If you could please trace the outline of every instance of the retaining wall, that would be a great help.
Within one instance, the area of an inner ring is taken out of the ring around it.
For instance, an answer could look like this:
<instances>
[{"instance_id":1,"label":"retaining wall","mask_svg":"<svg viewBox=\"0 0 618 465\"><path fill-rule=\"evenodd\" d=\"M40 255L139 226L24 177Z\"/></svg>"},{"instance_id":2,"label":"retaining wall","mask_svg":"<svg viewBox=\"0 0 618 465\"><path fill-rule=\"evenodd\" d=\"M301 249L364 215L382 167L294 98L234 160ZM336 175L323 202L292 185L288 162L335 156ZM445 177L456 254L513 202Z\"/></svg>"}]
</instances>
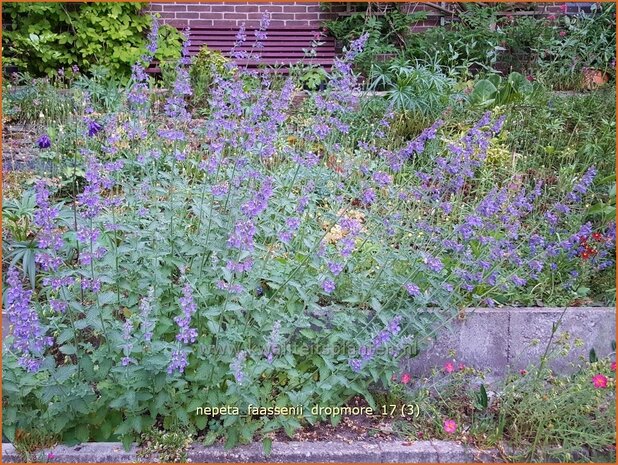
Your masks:
<instances>
[{"instance_id":1,"label":"retaining wall","mask_svg":"<svg viewBox=\"0 0 618 465\"><path fill-rule=\"evenodd\" d=\"M493 376L503 376L509 368L515 370L525 369L531 363L538 363L545 350L552 332L552 325L561 322L557 330L555 338L566 332L570 335L572 349L568 355L552 361L550 366L560 373L568 373L574 369L572 364L587 360L592 347L600 358L612 352L611 343L616 340L616 315L615 308L599 307L572 307L567 309L555 308L524 308L466 309L463 319L455 320L451 327L439 331L435 337L426 341L427 346L418 356L404 363L404 368L414 375L425 376L435 367L442 368L445 362L451 359L448 355L451 350L456 352L456 361L480 369L490 369ZM574 340L579 338L584 344L580 347L575 347Z\"/></svg>"}]
</instances>

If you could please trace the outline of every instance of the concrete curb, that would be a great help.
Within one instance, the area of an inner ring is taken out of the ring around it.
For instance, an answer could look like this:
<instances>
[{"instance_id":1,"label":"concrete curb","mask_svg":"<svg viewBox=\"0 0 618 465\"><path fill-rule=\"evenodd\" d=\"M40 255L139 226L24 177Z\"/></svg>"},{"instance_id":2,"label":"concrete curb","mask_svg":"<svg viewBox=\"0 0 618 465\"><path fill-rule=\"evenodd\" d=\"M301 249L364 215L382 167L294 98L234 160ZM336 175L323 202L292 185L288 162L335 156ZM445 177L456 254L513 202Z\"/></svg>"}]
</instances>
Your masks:
<instances>
[{"instance_id":1,"label":"concrete curb","mask_svg":"<svg viewBox=\"0 0 618 465\"><path fill-rule=\"evenodd\" d=\"M502 462L498 450L482 450L470 448L455 442L445 441L422 441L407 443L399 441L374 443L359 441L342 442L336 441L324 441L322 442L275 442L268 457L263 454L261 444L255 443L226 450L221 446L206 447L198 444L191 446L188 452L188 457L192 463L282 463L286 462L299 463L311 462L328 463L336 462L357 463L433 463ZM149 459L140 459L137 454L138 450L134 447L126 453L120 443L87 443L72 447L60 446L44 451L55 454L51 462L66 463L123 463L143 461L148 463ZM11 444L2 444L2 463L19 463L21 459Z\"/></svg>"}]
</instances>

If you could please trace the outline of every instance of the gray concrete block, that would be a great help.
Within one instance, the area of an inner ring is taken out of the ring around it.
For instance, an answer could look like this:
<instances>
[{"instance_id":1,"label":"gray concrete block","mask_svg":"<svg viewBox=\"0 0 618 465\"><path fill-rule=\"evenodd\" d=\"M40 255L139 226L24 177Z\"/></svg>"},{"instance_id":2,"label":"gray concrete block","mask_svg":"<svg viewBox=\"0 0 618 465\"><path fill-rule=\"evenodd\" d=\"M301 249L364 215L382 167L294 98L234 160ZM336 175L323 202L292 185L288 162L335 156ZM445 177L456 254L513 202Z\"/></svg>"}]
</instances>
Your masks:
<instances>
[{"instance_id":1,"label":"gray concrete block","mask_svg":"<svg viewBox=\"0 0 618 465\"><path fill-rule=\"evenodd\" d=\"M550 308L496 308L492 309L467 309L463 320L454 320L450 325L439 330L435 340L427 341L427 345L418 356L402 362L402 370L410 372L413 376L426 377L432 375L432 369L441 370L451 351L455 351L457 361L481 370L491 370L488 381L494 380L511 370L518 371L533 363L538 365L551 335L552 324L558 322L564 309ZM599 358L608 355L611 351L611 342L616 340L616 316L614 308L594 307L575 307L567 308L557 333L569 332L572 343L576 338L583 339L584 345L580 348L573 348L567 356L553 362L550 366L560 373L568 373L574 371L574 366L588 359L588 354L593 346ZM531 346L534 339L541 340L537 346Z\"/></svg>"},{"instance_id":2,"label":"gray concrete block","mask_svg":"<svg viewBox=\"0 0 618 465\"><path fill-rule=\"evenodd\" d=\"M484 450L476 449L450 441L444 441L434 440L430 442L438 454L438 463L460 463L481 462L485 463L502 462L496 450Z\"/></svg>"},{"instance_id":3,"label":"gray concrete block","mask_svg":"<svg viewBox=\"0 0 618 465\"><path fill-rule=\"evenodd\" d=\"M100 442L102 443L86 443L75 446L69 446L59 445L49 450L41 451L42 457L46 457L48 452L53 452L54 458L50 462L75 463L99 463L103 462L114 463L131 463L137 461L137 450L134 445L129 452L125 451L121 443ZM3 443L2 446L2 462L11 463L20 463L24 460L17 453L12 445Z\"/></svg>"},{"instance_id":4,"label":"gray concrete block","mask_svg":"<svg viewBox=\"0 0 618 465\"><path fill-rule=\"evenodd\" d=\"M466 310L464 319L455 319L447 326L438 331L436 338L430 341L424 341L429 344L423 349L418 356L403 362L403 368L414 376L424 377L429 376L434 368L441 370L445 362L449 360L449 352L454 350L458 362L483 370L489 368L497 375L503 375L508 359L509 314L507 310L496 311L492 309L476 309L472 308Z\"/></svg>"},{"instance_id":5,"label":"gray concrete block","mask_svg":"<svg viewBox=\"0 0 618 465\"><path fill-rule=\"evenodd\" d=\"M354 441L349 443L337 441L321 441L319 442L303 442L275 443L269 460L279 462L362 462L375 462L379 457L381 452L378 444L369 444L362 442Z\"/></svg>"},{"instance_id":6,"label":"gray concrete block","mask_svg":"<svg viewBox=\"0 0 618 465\"><path fill-rule=\"evenodd\" d=\"M408 443L396 442L381 443L381 447L382 451L380 460L384 463L436 463L438 460L438 454L435 448L430 441L421 441Z\"/></svg>"},{"instance_id":7,"label":"gray concrete block","mask_svg":"<svg viewBox=\"0 0 618 465\"><path fill-rule=\"evenodd\" d=\"M617 339L615 330L616 320L615 309L595 307L578 307L576 308L561 309L551 308L545 309L531 308L510 309L510 346L509 363L514 370L524 369L531 363L538 364L541 357L545 351L551 335L553 323L558 325L554 341L565 333L569 333L571 349L568 355L554 358L549 365L555 370L561 373L573 372L573 365L589 358L590 349L594 348L596 353L600 358L606 356L612 352L611 343ZM575 339L580 339L584 342L582 347L575 347L574 343ZM559 349L556 344L552 344L551 350L555 352ZM535 339L541 341L537 345L532 344Z\"/></svg>"}]
</instances>

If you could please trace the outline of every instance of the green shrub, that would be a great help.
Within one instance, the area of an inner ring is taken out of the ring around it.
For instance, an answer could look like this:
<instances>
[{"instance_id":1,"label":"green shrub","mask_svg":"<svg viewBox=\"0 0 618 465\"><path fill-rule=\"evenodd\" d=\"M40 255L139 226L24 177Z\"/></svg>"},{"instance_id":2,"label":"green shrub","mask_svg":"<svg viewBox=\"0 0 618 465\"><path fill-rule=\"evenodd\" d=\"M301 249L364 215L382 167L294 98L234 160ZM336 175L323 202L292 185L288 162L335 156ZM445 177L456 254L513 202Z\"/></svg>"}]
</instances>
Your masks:
<instances>
[{"instance_id":1,"label":"green shrub","mask_svg":"<svg viewBox=\"0 0 618 465\"><path fill-rule=\"evenodd\" d=\"M3 33L3 54L4 64L16 66L20 71L28 72L35 76L52 76L58 69L75 65L87 72L95 65L101 65L107 67L113 75L127 79L130 73L131 66L142 54L146 45L146 34L151 24L152 17L143 13L144 3L109 3L105 2L85 3L10 3L3 5L3 15L5 22ZM176 32L173 28L162 28L166 35L165 48L159 50L155 58L162 59L179 55L180 40L171 40Z\"/></svg>"},{"instance_id":2,"label":"green shrub","mask_svg":"<svg viewBox=\"0 0 618 465\"><path fill-rule=\"evenodd\" d=\"M226 65L228 61L221 52L209 49L205 44L200 50L197 56L194 59L190 71L191 84L193 89L192 103L193 107L200 109L206 105L210 89L213 84L213 78L217 75L229 76L231 72L227 69Z\"/></svg>"}]
</instances>

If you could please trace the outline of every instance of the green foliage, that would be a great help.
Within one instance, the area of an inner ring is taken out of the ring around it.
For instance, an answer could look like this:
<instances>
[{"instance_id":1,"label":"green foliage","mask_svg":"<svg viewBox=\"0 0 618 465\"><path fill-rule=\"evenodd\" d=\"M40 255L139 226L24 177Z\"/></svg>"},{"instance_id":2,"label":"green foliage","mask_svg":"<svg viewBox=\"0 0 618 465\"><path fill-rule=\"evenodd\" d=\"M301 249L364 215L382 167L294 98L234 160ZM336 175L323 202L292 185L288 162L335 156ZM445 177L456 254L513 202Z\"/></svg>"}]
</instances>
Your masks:
<instances>
[{"instance_id":1,"label":"green foliage","mask_svg":"<svg viewBox=\"0 0 618 465\"><path fill-rule=\"evenodd\" d=\"M581 85L583 69L589 68L607 73L615 78L615 52L616 35L615 4L608 3L604 4L592 5L592 13L580 13L573 17L564 15L547 27L552 37L542 36L544 40L538 42L533 49L538 57L535 67L539 79L557 88L568 89Z\"/></svg>"},{"instance_id":2,"label":"green foliage","mask_svg":"<svg viewBox=\"0 0 618 465\"><path fill-rule=\"evenodd\" d=\"M198 54L193 60L190 72L191 83L193 90L192 106L202 113L207 105L210 89L213 84L213 78L217 75L229 76L231 72L226 66L229 61L223 56L221 52L209 49L205 44L200 50Z\"/></svg>"},{"instance_id":3,"label":"green foliage","mask_svg":"<svg viewBox=\"0 0 618 465\"><path fill-rule=\"evenodd\" d=\"M581 347L582 341L571 341L567 333L561 333L541 359L524 370L509 373L504 379L487 382L485 372L467 367L449 374L439 373L401 390L399 402L417 404L421 415L409 422L401 421L393 426L412 440L431 438L455 440L481 448L497 447L509 451L503 459L515 462L543 462L554 460L562 462L585 461L615 462L615 394L613 386L616 374L609 368L615 355L584 362L577 366L570 366L571 374L556 375L547 365L549 361L565 364L563 357L576 347ZM608 378L607 388L594 388L592 377L600 374ZM450 434L444 431L443 422L447 419L455 420L457 431Z\"/></svg>"},{"instance_id":4,"label":"green foliage","mask_svg":"<svg viewBox=\"0 0 618 465\"><path fill-rule=\"evenodd\" d=\"M371 66L369 90L386 91L386 98L392 109L398 112L409 113L409 117L416 118L420 117L425 119L436 118L452 100L456 81L444 75L440 67L436 66L431 67L417 62L415 63L401 57L383 64L375 63Z\"/></svg>"},{"instance_id":5,"label":"green foliage","mask_svg":"<svg viewBox=\"0 0 618 465\"><path fill-rule=\"evenodd\" d=\"M3 64L16 66L20 71L29 73L35 76L53 76L58 69L76 65L84 71L88 71L95 65L106 67L115 78L128 79L132 64L143 54L146 44L145 36L151 24L151 17L143 13L144 3L109 3L105 2L83 3L8 3L3 6L3 14L8 22L3 31ZM177 54L173 41L166 41L167 46L158 53L156 58L163 59Z\"/></svg>"},{"instance_id":6,"label":"green foliage","mask_svg":"<svg viewBox=\"0 0 618 465\"><path fill-rule=\"evenodd\" d=\"M140 458L163 463L183 463L187 462L187 452L192 441L192 437L190 433L180 428L174 428L170 431L161 431L155 428L142 434L141 439L140 448L138 454Z\"/></svg>"},{"instance_id":7,"label":"green foliage","mask_svg":"<svg viewBox=\"0 0 618 465\"><path fill-rule=\"evenodd\" d=\"M328 78L328 75L324 69L316 66L301 66L293 71L301 87L307 90L315 91L324 86Z\"/></svg>"},{"instance_id":8,"label":"green foliage","mask_svg":"<svg viewBox=\"0 0 618 465\"><path fill-rule=\"evenodd\" d=\"M21 198L17 199L4 199L2 206L2 211L3 257L13 263L20 263L25 275L29 277L31 286L35 284L36 267L35 260L36 245L33 236L33 218L36 204L35 199L35 194L31 191L24 191ZM10 242L12 247L7 247Z\"/></svg>"},{"instance_id":9,"label":"green foliage","mask_svg":"<svg viewBox=\"0 0 618 465\"><path fill-rule=\"evenodd\" d=\"M506 79L502 79L499 75L491 75L486 78L477 81L469 97L470 104L485 108L490 108L497 105L504 105L525 100L534 92L535 86L519 73L513 71Z\"/></svg>"},{"instance_id":10,"label":"green foliage","mask_svg":"<svg viewBox=\"0 0 618 465\"><path fill-rule=\"evenodd\" d=\"M405 51L406 55L412 58L431 61L442 66L454 75L465 78L481 70L492 70L500 55L505 49L503 45L505 34L497 25L497 14L501 6L489 7L482 5L470 4L468 9L461 13L458 20L448 27L435 27L423 32L412 34L406 42Z\"/></svg>"},{"instance_id":11,"label":"green foliage","mask_svg":"<svg viewBox=\"0 0 618 465\"><path fill-rule=\"evenodd\" d=\"M401 11L398 4L362 4L355 4L357 12L345 17L340 17L334 20L324 22L325 26L334 37L343 42L347 46L353 40L364 34L369 34L365 48L354 60L356 67L362 74L367 75L376 59L379 55L396 53L401 46L406 43L406 39L409 35L411 25L426 18L426 12L422 11L408 14Z\"/></svg>"},{"instance_id":12,"label":"green foliage","mask_svg":"<svg viewBox=\"0 0 618 465\"><path fill-rule=\"evenodd\" d=\"M72 78L68 78L56 76L51 78L39 78L35 79L28 73L18 73L13 75L11 81L4 80L2 96L3 102L3 116L11 120L28 123L41 123L65 121L71 117L75 109L75 102L72 90L68 88L71 84Z\"/></svg>"}]
</instances>

